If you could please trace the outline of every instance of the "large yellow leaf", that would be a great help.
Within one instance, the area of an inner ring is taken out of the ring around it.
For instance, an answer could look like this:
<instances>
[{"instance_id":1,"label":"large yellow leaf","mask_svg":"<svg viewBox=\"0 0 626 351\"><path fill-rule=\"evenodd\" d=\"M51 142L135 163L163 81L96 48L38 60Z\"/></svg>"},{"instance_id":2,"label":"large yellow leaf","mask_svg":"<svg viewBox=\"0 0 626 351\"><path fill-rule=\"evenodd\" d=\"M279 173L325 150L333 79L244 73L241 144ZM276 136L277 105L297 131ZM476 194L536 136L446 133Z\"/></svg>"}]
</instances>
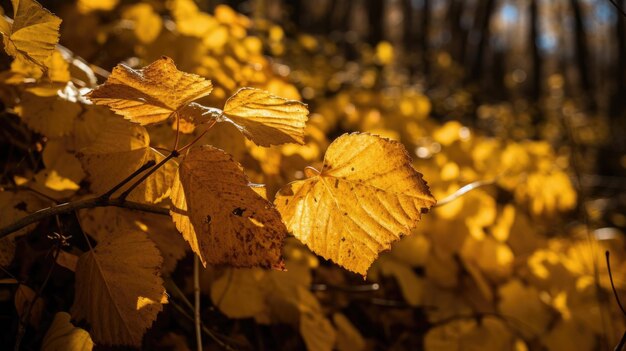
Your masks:
<instances>
[{"instance_id":1,"label":"large yellow leaf","mask_svg":"<svg viewBox=\"0 0 626 351\"><path fill-rule=\"evenodd\" d=\"M365 275L368 268L382 250L390 249L391 244L410 232L421 218L421 214L434 205L435 201L421 175L411 165L411 159L401 143L364 133L343 134L335 140L327 150L322 171L305 180L292 182L281 189L277 195L275 202L289 230L316 253L339 264L349 270Z\"/></svg>"},{"instance_id":2,"label":"large yellow leaf","mask_svg":"<svg viewBox=\"0 0 626 351\"><path fill-rule=\"evenodd\" d=\"M147 162L151 160L158 162L165 157L149 146L149 136L145 128L116 116L106 116L102 121L101 127L98 131L94 131L93 141L87 146L81 149L78 156L88 177L92 191L99 194L107 191L138 169ZM170 161L156 171L136 188L131 193L127 199L131 200L154 203L161 201L168 196L176 166L174 161ZM126 185L121 190L127 189ZM95 114L92 118L98 118Z\"/></svg>"},{"instance_id":3,"label":"large yellow leaf","mask_svg":"<svg viewBox=\"0 0 626 351\"><path fill-rule=\"evenodd\" d=\"M171 196L172 200L171 215L178 229L204 264L227 264L237 267L251 267L255 266L270 267L281 262L281 249L287 232L278 212L271 203L260 196L249 186L249 182L240 165L230 155L219 149L206 145L201 147L192 149L181 164L173 184Z\"/></svg>"},{"instance_id":4,"label":"large yellow leaf","mask_svg":"<svg viewBox=\"0 0 626 351\"><path fill-rule=\"evenodd\" d=\"M307 105L299 101L286 99L273 95L266 91L253 88L242 88L227 100L224 109L226 120L232 121L246 136L258 145L263 146L275 145L287 143L294 143L304 144L304 130L308 115Z\"/></svg>"},{"instance_id":5,"label":"large yellow leaf","mask_svg":"<svg viewBox=\"0 0 626 351\"><path fill-rule=\"evenodd\" d=\"M65 312L58 312L54 317L54 319L43 340L41 348L42 351L92 351L94 344L88 332L83 329L75 327L70 321L71 315Z\"/></svg>"},{"instance_id":6,"label":"large yellow leaf","mask_svg":"<svg viewBox=\"0 0 626 351\"><path fill-rule=\"evenodd\" d=\"M123 345L140 346L143 335L156 318L166 300L166 296L160 271L162 262L162 258L154 243L143 232L128 230L111 234L99 243L93 251L86 252L79 259L76 270L76 293L71 313L76 320L85 320L90 324L92 338L97 343L108 345Z\"/></svg>"},{"instance_id":7,"label":"large yellow leaf","mask_svg":"<svg viewBox=\"0 0 626 351\"><path fill-rule=\"evenodd\" d=\"M9 26L3 25L1 29L3 33L5 49L9 55L15 58L24 58L44 67L44 63L52 53L59 39L59 27L62 20L57 17L44 8L37 2L33 0L12 0L14 12L13 24Z\"/></svg>"},{"instance_id":8,"label":"large yellow leaf","mask_svg":"<svg viewBox=\"0 0 626 351\"><path fill-rule=\"evenodd\" d=\"M194 100L209 94L213 88L211 82L197 75L183 72L178 70L172 59L166 57L162 57L146 67L136 70L121 64L115 67L105 83L88 94L90 100L99 105L106 105L115 112L134 122L144 125L157 123L167 119L172 114Z\"/></svg>"}]
</instances>

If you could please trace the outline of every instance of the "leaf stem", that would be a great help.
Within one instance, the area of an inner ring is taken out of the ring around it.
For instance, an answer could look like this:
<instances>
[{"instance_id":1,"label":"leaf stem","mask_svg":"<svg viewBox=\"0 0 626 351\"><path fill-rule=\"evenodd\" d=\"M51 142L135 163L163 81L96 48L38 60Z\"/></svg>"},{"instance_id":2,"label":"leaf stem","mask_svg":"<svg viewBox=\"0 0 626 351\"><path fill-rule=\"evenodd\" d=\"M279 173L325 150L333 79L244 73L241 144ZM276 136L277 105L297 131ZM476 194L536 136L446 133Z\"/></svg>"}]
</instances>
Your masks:
<instances>
[{"instance_id":1,"label":"leaf stem","mask_svg":"<svg viewBox=\"0 0 626 351\"><path fill-rule=\"evenodd\" d=\"M157 164L153 166L150 170L143 175L136 181L126 190L122 193L119 197L123 202L129 194L139 185L146 179L165 164L167 162L174 157L178 157L180 153L174 149L171 153Z\"/></svg>"},{"instance_id":2,"label":"leaf stem","mask_svg":"<svg viewBox=\"0 0 626 351\"><path fill-rule=\"evenodd\" d=\"M169 215L169 209L153 205L130 201L121 198L109 199L104 199L100 197L91 198L64 203L60 204L37 211L20 219L7 226L0 229L0 238L4 237L20 229L49 217L72 212L78 210L91 208L112 206L117 207L164 215Z\"/></svg>"},{"instance_id":3,"label":"leaf stem","mask_svg":"<svg viewBox=\"0 0 626 351\"><path fill-rule=\"evenodd\" d=\"M183 153L184 151L192 146L202 138L217 122L217 120L213 119L206 129L194 139L186 145L176 151L180 152L178 153Z\"/></svg>"},{"instance_id":4,"label":"leaf stem","mask_svg":"<svg viewBox=\"0 0 626 351\"><path fill-rule=\"evenodd\" d=\"M101 198L106 199L110 198L114 193L141 173L149 168L154 166L157 162L154 160L149 160L142 166L130 175L127 177L101 196Z\"/></svg>"},{"instance_id":5,"label":"leaf stem","mask_svg":"<svg viewBox=\"0 0 626 351\"><path fill-rule=\"evenodd\" d=\"M493 184L498 180L496 178L491 180L482 180L473 182L466 185L462 187L450 195L439 201L432 208L440 207L448 204L459 198L469 192L475 189L485 186Z\"/></svg>"}]
</instances>

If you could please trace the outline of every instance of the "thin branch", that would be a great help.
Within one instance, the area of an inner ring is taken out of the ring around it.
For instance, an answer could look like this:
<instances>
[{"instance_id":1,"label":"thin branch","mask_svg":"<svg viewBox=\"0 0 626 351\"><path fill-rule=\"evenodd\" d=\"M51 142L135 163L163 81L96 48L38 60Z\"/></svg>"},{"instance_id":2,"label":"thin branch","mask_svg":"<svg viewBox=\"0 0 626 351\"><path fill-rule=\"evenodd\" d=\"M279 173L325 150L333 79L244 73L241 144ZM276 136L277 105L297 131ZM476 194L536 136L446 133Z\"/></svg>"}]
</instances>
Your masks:
<instances>
[{"instance_id":1,"label":"thin branch","mask_svg":"<svg viewBox=\"0 0 626 351\"><path fill-rule=\"evenodd\" d=\"M153 205L124 200L119 198L113 199L104 199L100 197L90 198L61 204L57 205L37 211L5 227L0 229L0 239L16 231L29 225L40 221L49 217L73 212L77 210L100 207L106 207L111 206L129 209L164 215L169 215L169 209Z\"/></svg>"},{"instance_id":2,"label":"thin branch","mask_svg":"<svg viewBox=\"0 0 626 351\"><path fill-rule=\"evenodd\" d=\"M199 259L197 255L194 255L194 270L193 274L194 288L194 320L196 335L196 342L198 351L202 351L203 346L202 342L201 323L202 325L200 311L201 307L200 302L200 295L199 266Z\"/></svg>"},{"instance_id":3,"label":"thin branch","mask_svg":"<svg viewBox=\"0 0 626 351\"><path fill-rule=\"evenodd\" d=\"M116 185L100 197L104 198L102 199L107 199L111 197L115 192L128 183L133 179L139 175L141 173L151 167L155 166L156 162L155 160L150 160L147 162L142 166L130 175Z\"/></svg>"},{"instance_id":4,"label":"thin branch","mask_svg":"<svg viewBox=\"0 0 626 351\"><path fill-rule=\"evenodd\" d=\"M620 6L619 5L615 0L610 0L611 4L620 12L622 16L626 17L626 11Z\"/></svg>"},{"instance_id":5,"label":"thin branch","mask_svg":"<svg viewBox=\"0 0 626 351\"><path fill-rule=\"evenodd\" d=\"M123 202L129 194L139 185L146 179L165 164L167 162L171 159L179 156L179 151L174 150L166 157L160 162L154 166L147 172L143 175L134 183L126 190L122 193L119 197Z\"/></svg>"},{"instance_id":6,"label":"thin branch","mask_svg":"<svg viewBox=\"0 0 626 351\"><path fill-rule=\"evenodd\" d=\"M462 187L456 191L452 194L437 202L437 204L433 207L440 207L450 203L464 195L469 192L475 189L485 186L494 184L498 180L494 179L492 180L482 180L473 182Z\"/></svg>"},{"instance_id":7,"label":"thin branch","mask_svg":"<svg viewBox=\"0 0 626 351\"><path fill-rule=\"evenodd\" d=\"M232 343L236 343L238 341L232 339L227 336L223 335L218 335L216 331L212 331L201 323L201 327L202 331L206 333L209 337L217 343L223 348L229 350L234 350L228 344L224 343L221 339L230 340L228 341ZM194 310L194 307L177 285L174 281L170 279L166 279L165 282L167 291L171 291L175 292L185 305L192 311ZM170 299L170 303L181 313L188 319L195 322L195 319L186 311L180 306L174 300Z\"/></svg>"},{"instance_id":8,"label":"thin branch","mask_svg":"<svg viewBox=\"0 0 626 351\"><path fill-rule=\"evenodd\" d=\"M610 281L612 289L613 292L617 303L620 309L625 316L626 316L626 311L623 306L620 299L614 284L611 268L610 263L610 254L608 250L605 252L606 258L606 262Z\"/></svg>"}]
</instances>

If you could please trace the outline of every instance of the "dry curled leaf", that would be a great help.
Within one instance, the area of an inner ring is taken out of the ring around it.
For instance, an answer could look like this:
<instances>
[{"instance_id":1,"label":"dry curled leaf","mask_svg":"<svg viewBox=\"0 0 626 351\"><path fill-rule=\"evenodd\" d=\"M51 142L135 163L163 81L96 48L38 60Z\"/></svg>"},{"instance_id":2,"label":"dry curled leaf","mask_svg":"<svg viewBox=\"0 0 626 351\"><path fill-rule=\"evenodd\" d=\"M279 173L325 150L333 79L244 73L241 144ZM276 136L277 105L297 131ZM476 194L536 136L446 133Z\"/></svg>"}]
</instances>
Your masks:
<instances>
[{"instance_id":1,"label":"dry curled leaf","mask_svg":"<svg viewBox=\"0 0 626 351\"><path fill-rule=\"evenodd\" d=\"M106 82L92 91L86 96L97 105L106 105L115 112L134 122L145 125L161 122L165 120L171 115L192 101L207 95L212 91L212 82L197 75L183 72L178 70L172 59L166 57L162 57L144 68L136 70L122 64L116 66Z\"/></svg>"},{"instance_id":2,"label":"dry curled leaf","mask_svg":"<svg viewBox=\"0 0 626 351\"><path fill-rule=\"evenodd\" d=\"M127 230L113 233L99 243L94 250L85 253L79 259L76 271L76 295L71 311L72 316L78 320L85 320L91 325L91 334L95 342L106 345L123 345L140 346L144 334L154 321L162 308L162 304L167 301L160 273L162 258L154 243L143 232Z\"/></svg>"},{"instance_id":3,"label":"dry curled leaf","mask_svg":"<svg viewBox=\"0 0 626 351\"><path fill-rule=\"evenodd\" d=\"M227 100L224 109L225 120L234 123L242 132L246 136L258 145L263 146L277 145L287 143L295 143L304 144L304 130L308 115L307 105L299 101L286 99L273 95L266 91L253 88L242 88Z\"/></svg>"},{"instance_id":4,"label":"dry curled leaf","mask_svg":"<svg viewBox=\"0 0 626 351\"><path fill-rule=\"evenodd\" d=\"M9 55L15 58L24 58L44 68L44 63L52 53L59 39L59 27L62 20L44 8L37 2L33 0L12 0L14 14L13 23L9 24L6 20L1 19L0 30L3 34L5 49Z\"/></svg>"},{"instance_id":5,"label":"dry curled leaf","mask_svg":"<svg viewBox=\"0 0 626 351\"><path fill-rule=\"evenodd\" d=\"M256 266L269 267L280 264L282 244L287 232L279 214L271 203L260 196L249 186L249 182L240 164L233 160L230 155L219 149L206 145L191 150L179 167L171 193L172 205L170 213L178 229L204 264L227 264L238 267L252 267Z\"/></svg>"},{"instance_id":6,"label":"dry curled leaf","mask_svg":"<svg viewBox=\"0 0 626 351\"><path fill-rule=\"evenodd\" d=\"M305 180L292 182L281 189L277 195L275 202L289 230L314 252L352 271L365 275L369 267L381 251L389 249L391 244L410 232L421 218L421 214L434 205L435 201L421 175L411 165L411 160L402 143L363 133L343 134L330 145L326 153L322 171Z\"/></svg>"},{"instance_id":7,"label":"dry curled leaf","mask_svg":"<svg viewBox=\"0 0 626 351\"><path fill-rule=\"evenodd\" d=\"M92 351L94 344L88 332L83 329L75 327L70 321L71 315L65 312L58 312L54 317L54 319L43 340L41 348L42 351Z\"/></svg>"}]
</instances>

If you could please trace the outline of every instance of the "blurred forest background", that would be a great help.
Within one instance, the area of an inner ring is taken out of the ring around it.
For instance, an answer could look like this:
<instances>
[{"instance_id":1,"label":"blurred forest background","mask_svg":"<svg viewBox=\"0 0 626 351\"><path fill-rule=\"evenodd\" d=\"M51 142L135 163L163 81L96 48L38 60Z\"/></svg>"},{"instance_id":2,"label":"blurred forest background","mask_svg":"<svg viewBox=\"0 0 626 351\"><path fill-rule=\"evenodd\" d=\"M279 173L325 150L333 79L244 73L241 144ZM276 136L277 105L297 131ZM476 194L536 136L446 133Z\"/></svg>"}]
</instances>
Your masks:
<instances>
[{"instance_id":1,"label":"blurred forest background","mask_svg":"<svg viewBox=\"0 0 626 351\"><path fill-rule=\"evenodd\" d=\"M63 19L60 44L89 64L100 79L120 61L139 68L164 54L173 58L180 69L210 78L216 88L208 100L217 107L239 86L255 86L308 103L311 113L305 146L263 149L235 141L228 129L207 141L236 155L254 181L267 184L270 198L286 182L303 177L303 166L319 163L329 142L346 131L366 131L402 140L439 201L467 184L480 187L432 211L414 233L379 258L365 280L316 256L290 237L285 254L290 274L278 277L279 272L263 272L210 268L203 273L203 321L207 326L206 349L413 350L606 350L619 344L626 325L611 290L604 254L610 249L616 288L626 299L626 137L626 0L262 0L210 1L50 0L41 4ZM171 302L144 339L144 349L194 349L193 325L184 317L184 297L172 292ZM58 272L48 284L47 313L68 309L72 295L64 286L73 282L70 273ZM18 174L25 151L16 151L12 128L1 128L0 153L8 175ZM191 257L187 254L172 271L169 282L191 297ZM41 267L16 257L7 268L29 277L34 287L42 284ZM29 328L22 346L37 350L46 331ZM0 324L7 331L16 331L16 324L5 318ZM303 285L313 298L302 298L295 285ZM6 14L12 13L10 1L1 1ZM24 143L43 140L33 132ZM11 343L14 333L6 332L2 340ZM5 56L1 68L9 70L10 60ZM33 162L33 172L41 170L41 162ZM246 304L258 300L261 307Z\"/></svg>"}]
</instances>

